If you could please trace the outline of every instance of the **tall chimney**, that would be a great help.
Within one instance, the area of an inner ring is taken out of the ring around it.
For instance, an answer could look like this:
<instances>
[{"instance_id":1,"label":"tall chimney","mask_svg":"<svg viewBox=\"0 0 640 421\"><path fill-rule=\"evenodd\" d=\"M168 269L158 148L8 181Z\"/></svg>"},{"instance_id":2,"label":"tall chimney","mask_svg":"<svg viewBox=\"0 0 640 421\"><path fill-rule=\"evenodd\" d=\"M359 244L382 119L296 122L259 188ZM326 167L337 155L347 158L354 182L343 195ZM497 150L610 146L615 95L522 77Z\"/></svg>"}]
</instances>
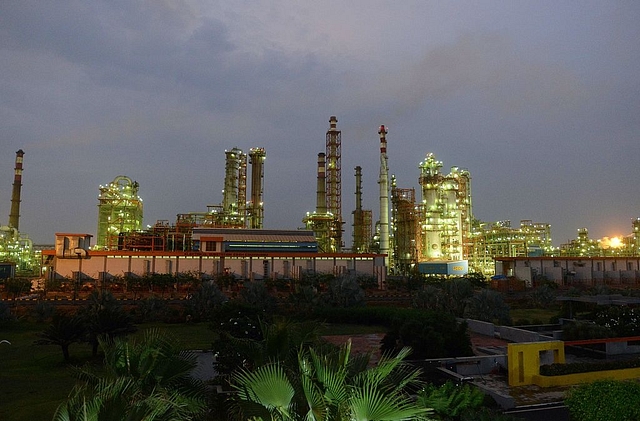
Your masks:
<instances>
[{"instance_id":1,"label":"tall chimney","mask_svg":"<svg viewBox=\"0 0 640 421\"><path fill-rule=\"evenodd\" d=\"M316 214L326 214L327 212L326 182L326 166L325 153L318 153L318 163L317 186L317 195Z\"/></svg>"},{"instance_id":2,"label":"tall chimney","mask_svg":"<svg viewBox=\"0 0 640 421\"><path fill-rule=\"evenodd\" d=\"M380 253L388 255L384 260L387 267L389 263L389 189L388 180L388 160L386 150L387 144L386 139L386 135L388 132L384 125L381 125L378 132L380 139L380 172L379 176L380 194Z\"/></svg>"},{"instance_id":3,"label":"tall chimney","mask_svg":"<svg viewBox=\"0 0 640 421\"><path fill-rule=\"evenodd\" d=\"M9 219L9 226L13 228L17 231L19 230L20 207L21 197L22 175L23 167L22 169L24 152L20 149L16 154L13 189L12 191L11 208Z\"/></svg>"}]
</instances>

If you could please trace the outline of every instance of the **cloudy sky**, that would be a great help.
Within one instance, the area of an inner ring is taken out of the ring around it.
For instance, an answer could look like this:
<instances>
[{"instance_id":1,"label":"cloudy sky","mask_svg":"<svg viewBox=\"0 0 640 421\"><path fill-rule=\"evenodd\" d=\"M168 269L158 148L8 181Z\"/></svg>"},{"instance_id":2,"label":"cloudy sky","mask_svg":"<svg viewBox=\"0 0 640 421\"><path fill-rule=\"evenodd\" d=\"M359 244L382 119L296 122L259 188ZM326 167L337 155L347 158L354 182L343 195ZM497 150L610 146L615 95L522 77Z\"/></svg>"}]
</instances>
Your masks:
<instances>
[{"instance_id":1,"label":"cloudy sky","mask_svg":"<svg viewBox=\"0 0 640 421\"><path fill-rule=\"evenodd\" d=\"M329 117L336 114L342 135L343 215L350 244L355 185L353 167L362 166L364 207L378 214L379 124L388 126L389 167L401 188L418 188L418 165L430 151L442 162L445 174L453 165L471 171L474 217L484 221L511 220L516 227L522 219L551 223L555 246L575 237L578 228L587 227L593 238L631 233L631 220L640 216L640 1L497 1L334 1L88 0L50 1L4 0L0 3L0 225L8 224L15 152L25 150L20 229L38 243L53 243L54 232L96 232L98 187L123 174L139 182L146 225L161 219L175 221L176 214L202 210L222 201L225 149L265 147L265 228L299 228L305 212L315 210L317 153L323 152Z\"/></svg>"}]
</instances>

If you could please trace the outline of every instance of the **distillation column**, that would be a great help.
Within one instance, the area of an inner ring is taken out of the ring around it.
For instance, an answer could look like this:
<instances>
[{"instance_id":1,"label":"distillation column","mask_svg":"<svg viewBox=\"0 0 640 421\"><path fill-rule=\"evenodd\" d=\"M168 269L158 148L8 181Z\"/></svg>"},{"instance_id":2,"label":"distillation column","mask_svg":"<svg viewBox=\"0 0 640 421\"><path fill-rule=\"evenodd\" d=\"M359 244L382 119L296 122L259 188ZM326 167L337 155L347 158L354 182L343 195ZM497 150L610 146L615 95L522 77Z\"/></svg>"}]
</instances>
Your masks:
<instances>
[{"instance_id":1,"label":"distillation column","mask_svg":"<svg viewBox=\"0 0 640 421\"><path fill-rule=\"evenodd\" d=\"M352 252L359 253L364 253L369 252L372 233L372 214L371 210L362 210L362 170L360 166L356 166L355 169L356 189L355 193L356 197L356 207L352 214L353 214L353 237Z\"/></svg>"},{"instance_id":2,"label":"distillation column","mask_svg":"<svg viewBox=\"0 0 640 421\"><path fill-rule=\"evenodd\" d=\"M326 164L327 176L326 180L327 212L334 215L334 233L332 234L337 244L337 250L342 246L342 226L343 222L341 204L341 131L337 129L337 120L336 116L330 116L330 127L326 134Z\"/></svg>"},{"instance_id":3,"label":"distillation column","mask_svg":"<svg viewBox=\"0 0 640 421\"><path fill-rule=\"evenodd\" d=\"M326 157L324 153L318 153L317 183L317 193L316 210L313 214L307 213L303 221L308 229L313 231L318 244L319 251L323 253L332 253L336 252L336 245L332 236L332 227L334 223L334 216L327 212L326 177Z\"/></svg>"},{"instance_id":4,"label":"distillation column","mask_svg":"<svg viewBox=\"0 0 640 421\"><path fill-rule=\"evenodd\" d=\"M266 154L264 148L250 148L249 158L251 166L251 198L249 206L249 228L254 229L262 229L264 218L263 195L264 165Z\"/></svg>"},{"instance_id":5,"label":"distillation column","mask_svg":"<svg viewBox=\"0 0 640 421\"><path fill-rule=\"evenodd\" d=\"M246 156L239 148L235 148L226 152L225 179L222 204L224 219L221 224L224 226L243 226L244 215L240 215L241 208L245 206L239 206L240 197L243 193L246 201ZM244 181L242 178L243 170L244 168Z\"/></svg>"},{"instance_id":6,"label":"distillation column","mask_svg":"<svg viewBox=\"0 0 640 421\"><path fill-rule=\"evenodd\" d=\"M421 172L419 182L422 188L423 223L422 224L422 255L419 259L420 261L442 259L441 242L441 221L442 211L439 196L440 185L442 181L442 177L439 171L442 166L442 162L436 160L433 154L429 153L425 161L420 163L419 167Z\"/></svg>"},{"instance_id":7,"label":"distillation column","mask_svg":"<svg viewBox=\"0 0 640 421\"><path fill-rule=\"evenodd\" d=\"M389 192L388 169L388 160L386 150L387 146L386 135L388 132L384 125L380 125L378 133L380 138L380 166L379 181L378 181L380 188L380 253L387 255L385 258L385 266L389 266Z\"/></svg>"},{"instance_id":8,"label":"distillation column","mask_svg":"<svg viewBox=\"0 0 640 421\"><path fill-rule=\"evenodd\" d=\"M9 218L9 227L13 228L17 231L19 231L20 206L21 200L21 194L23 163L24 152L21 148L16 154L13 187L12 191L11 208Z\"/></svg>"}]
</instances>

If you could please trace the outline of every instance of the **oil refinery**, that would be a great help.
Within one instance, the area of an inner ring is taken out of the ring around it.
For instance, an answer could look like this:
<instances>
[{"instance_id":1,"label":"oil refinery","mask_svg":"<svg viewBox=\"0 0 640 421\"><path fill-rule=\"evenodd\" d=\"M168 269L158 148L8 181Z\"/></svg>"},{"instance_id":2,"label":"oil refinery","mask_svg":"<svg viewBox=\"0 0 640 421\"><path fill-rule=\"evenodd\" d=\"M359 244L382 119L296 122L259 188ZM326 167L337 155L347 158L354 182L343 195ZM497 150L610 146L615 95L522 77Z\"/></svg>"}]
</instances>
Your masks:
<instances>
[{"instance_id":1,"label":"oil refinery","mask_svg":"<svg viewBox=\"0 0 640 421\"><path fill-rule=\"evenodd\" d=\"M297 277L309 270L342 273L359 270L376 277L382 286L386 276L419 273L438 276L462 275L472 271L488 276L495 275L497 258L631 257L640 256L640 217L632 222L632 234L620 239L591 240L585 227L578 231L578 238L555 249L551 241L551 225L522 219L519 227L512 227L510 221L483 222L473 217L471 172L453 165L448 174L442 171L443 164L432 152L416 165L419 188L401 186L391 171L393 164L388 155L388 127L381 125L377 130L379 145L379 184L378 220L374 222L373 210L363 208L362 179L364 165L355 166L355 198L351 224L351 247L345 246L342 192L342 135L336 116L331 116L325 136L324 151L317 154L316 207L301 218L304 229L270 230L264 228L264 182L266 151L261 147L252 148L246 153L237 147L225 151L224 185L221 204L209 205L201 212L177 213L175 221L159 220L143 229L143 205L139 183L124 175L119 175L107 184L99 187L96 244L91 248L92 235L84 233L57 233L55 250L44 250L41 258L28 237L19 231L23 163L24 151L16 152L11 208L8 225L0 227L0 278L22 275L98 279L129 273L177 273L188 270L214 274L229 271L247 279L263 279L267 277Z\"/></svg>"}]
</instances>

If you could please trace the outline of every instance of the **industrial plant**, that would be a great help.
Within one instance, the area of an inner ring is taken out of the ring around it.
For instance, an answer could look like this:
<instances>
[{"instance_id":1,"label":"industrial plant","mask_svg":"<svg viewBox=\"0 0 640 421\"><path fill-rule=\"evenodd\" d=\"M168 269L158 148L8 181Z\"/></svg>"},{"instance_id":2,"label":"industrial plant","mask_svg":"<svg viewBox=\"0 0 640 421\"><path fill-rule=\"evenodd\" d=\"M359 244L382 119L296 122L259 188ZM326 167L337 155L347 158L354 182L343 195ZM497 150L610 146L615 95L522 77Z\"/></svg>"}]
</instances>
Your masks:
<instances>
[{"instance_id":1,"label":"industrial plant","mask_svg":"<svg viewBox=\"0 0 640 421\"><path fill-rule=\"evenodd\" d=\"M264 179L266 150L258 146L247 153L236 147L225 151L224 187L221 204L209 205L201 212L177 213L175 221L159 220L143 229L143 204L139 183L124 175L118 175L110 182L99 187L96 240L93 248L91 233L57 233L55 250L44 250L41 258L26 235L19 231L20 200L24 151L16 152L14 180L8 226L0 226L0 278L24 275L99 280L118 275L194 271L205 274L231 273L244 279L297 278L312 270L337 274L362 273L375 277L383 288L386 276L421 274L436 276L457 276L476 271L486 277L507 272L510 266L499 258L640 257L640 217L632 222L633 233L622 239L591 240L586 228L580 229L576 239L555 249L551 241L551 226L547 223L522 220L519 227L512 227L510 221L484 222L474 218L472 205L471 172L453 165L448 173L442 171L443 164L432 152L416 165L419 188L401 186L392 171L388 153L388 128L382 124L377 131L380 149L378 219L374 222L373 211L362 206L362 165L355 166L354 208L351 212L351 247L346 246L342 194L342 135L336 116L331 116L325 137L324 151L317 153L316 208L300 218L305 228L288 230L269 230L264 227Z\"/></svg>"}]
</instances>

